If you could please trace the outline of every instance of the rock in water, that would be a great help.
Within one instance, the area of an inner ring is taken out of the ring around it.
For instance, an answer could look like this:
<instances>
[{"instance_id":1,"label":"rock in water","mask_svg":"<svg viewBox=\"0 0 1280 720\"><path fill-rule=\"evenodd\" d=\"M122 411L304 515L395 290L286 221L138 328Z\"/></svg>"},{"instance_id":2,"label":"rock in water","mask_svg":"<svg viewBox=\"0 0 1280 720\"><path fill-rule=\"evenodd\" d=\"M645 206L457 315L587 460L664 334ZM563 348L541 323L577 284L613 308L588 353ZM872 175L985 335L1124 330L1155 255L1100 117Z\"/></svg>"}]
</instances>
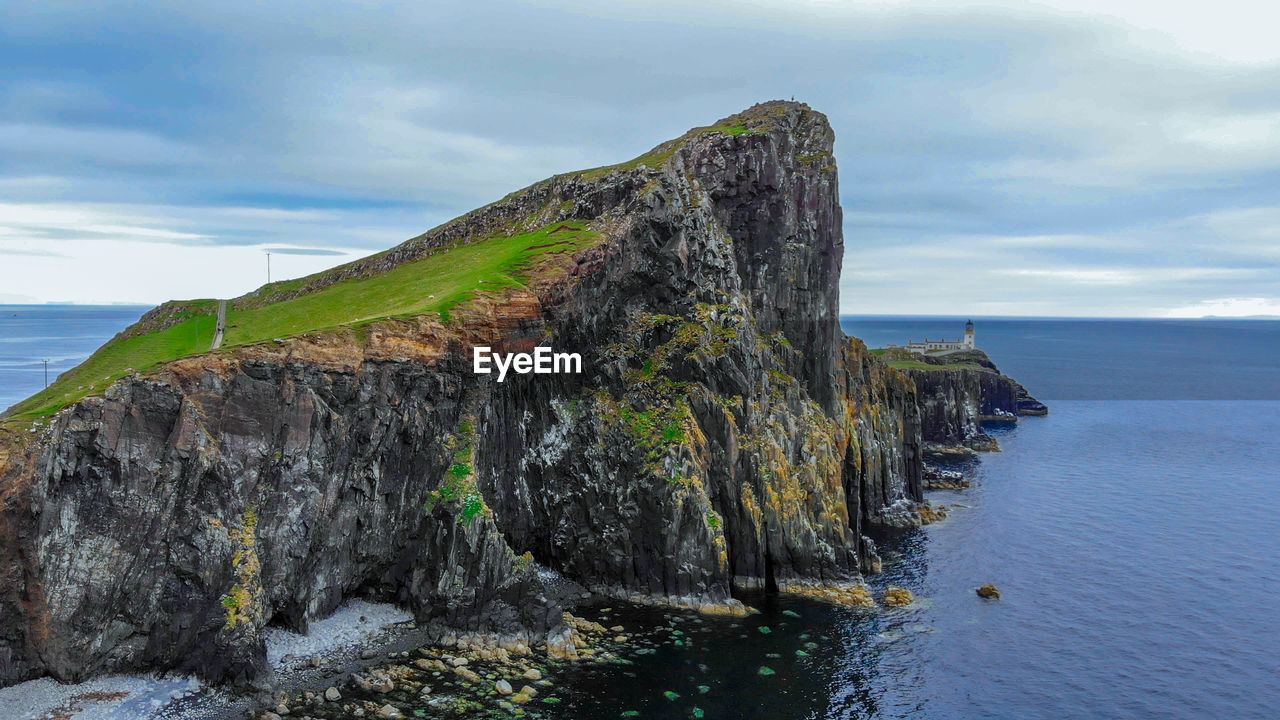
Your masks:
<instances>
[{"instance_id":1,"label":"rock in water","mask_svg":"<svg viewBox=\"0 0 1280 720\"><path fill-rule=\"evenodd\" d=\"M920 518L921 525L928 525L946 519L947 513L945 506L933 506L926 503L918 506L917 511Z\"/></svg>"},{"instance_id":2,"label":"rock in water","mask_svg":"<svg viewBox=\"0 0 1280 720\"><path fill-rule=\"evenodd\" d=\"M330 686L324 693L325 700L332 702L339 702L342 698L341 694L336 687Z\"/></svg>"},{"instance_id":3,"label":"rock in water","mask_svg":"<svg viewBox=\"0 0 1280 720\"><path fill-rule=\"evenodd\" d=\"M976 589L977 595L985 599L998 599L1002 596L1000 591L994 584L988 583Z\"/></svg>"},{"instance_id":4,"label":"rock in water","mask_svg":"<svg viewBox=\"0 0 1280 720\"><path fill-rule=\"evenodd\" d=\"M890 586L885 590L884 597L884 601L887 606L894 607L900 607L910 605L914 600L913 594L908 590L904 588L894 586Z\"/></svg>"},{"instance_id":5,"label":"rock in water","mask_svg":"<svg viewBox=\"0 0 1280 720\"><path fill-rule=\"evenodd\" d=\"M505 679L501 679L496 682L495 687L496 692L502 695L511 695L513 692L513 688L509 682Z\"/></svg>"},{"instance_id":6,"label":"rock in water","mask_svg":"<svg viewBox=\"0 0 1280 720\"><path fill-rule=\"evenodd\" d=\"M271 621L297 629L334 611L358 589L467 631L519 634L555 646L570 630L533 561L582 583L724 614L744 614L734 589L854 587L877 562L868 527L918 522L923 449L916 386L839 329L838 287L844 247L832 129L823 115L800 103L770 102L694 130L622 165L554 176L377 255L230 301L243 317L218 353L192 354L129 375L47 417L13 416L0 433L0 686L45 674L73 682L97 673L178 670L216 681L250 682L268 673L264 638ZM403 282L457 269L451 252L494 258L501 248L520 256L519 283L464 273L461 301L447 309ZM548 338L557 352L579 354L581 372L495 375L473 373L474 346L524 352ZM117 339L138 338L214 318L201 303L168 303L150 312ZM269 317L281 301L313 308L286 328L257 326L248 312ZM394 297L396 305L368 307L378 297Z\"/></svg>"}]
</instances>

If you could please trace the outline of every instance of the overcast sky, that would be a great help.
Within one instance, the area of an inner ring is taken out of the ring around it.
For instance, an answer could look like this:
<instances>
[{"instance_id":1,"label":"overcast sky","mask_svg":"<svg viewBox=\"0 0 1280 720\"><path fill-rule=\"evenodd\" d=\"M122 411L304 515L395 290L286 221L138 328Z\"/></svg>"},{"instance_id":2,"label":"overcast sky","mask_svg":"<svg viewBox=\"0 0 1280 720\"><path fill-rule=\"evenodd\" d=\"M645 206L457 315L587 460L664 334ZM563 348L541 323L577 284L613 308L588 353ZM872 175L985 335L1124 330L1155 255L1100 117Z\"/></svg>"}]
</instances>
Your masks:
<instances>
[{"instance_id":1,"label":"overcast sky","mask_svg":"<svg viewBox=\"0 0 1280 720\"><path fill-rule=\"evenodd\" d=\"M845 313L1102 316L1280 314L1280 10L1272 2L1069 1L983 4L898 2L542 3L137 3L82 6L5 2L0 49L0 302L157 302L176 297L231 297L265 281L265 250L272 249L274 279L306 274L387 247L550 174L626 160L662 141L766 99L795 97L828 114L836 131L846 249L841 295Z\"/></svg>"}]
</instances>

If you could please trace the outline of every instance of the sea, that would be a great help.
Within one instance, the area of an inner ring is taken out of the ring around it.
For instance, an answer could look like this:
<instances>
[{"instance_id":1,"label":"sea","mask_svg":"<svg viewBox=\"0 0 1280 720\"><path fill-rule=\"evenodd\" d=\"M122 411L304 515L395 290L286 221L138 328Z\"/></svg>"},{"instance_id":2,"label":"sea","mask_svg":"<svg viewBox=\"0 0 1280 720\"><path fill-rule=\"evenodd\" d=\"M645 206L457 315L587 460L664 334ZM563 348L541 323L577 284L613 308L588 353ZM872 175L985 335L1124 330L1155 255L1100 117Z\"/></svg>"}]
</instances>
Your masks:
<instances>
[{"instance_id":1,"label":"sea","mask_svg":"<svg viewBox=\"0 0 1280 720\"><path fill-rule=\"evenodd\" d=\"M549 674L552 683L521 711L532 718L877 718L1055 720L1066 718L1280 718L1280 320L1113 320L974 318L978 347L1051 409L1049 415L991 427L1003 450L951 464L972 482L966 490L929 492L931 502L949 507L949 518L920 529L878 536L885 572L868 580L878 597L889 585L909 588L917 599L908 607L867 612L797 598L747 596L760 613L739 620L609 603L581 610L588 619L625 626L629 641L610 650L615 662L567 664ZM141 314L143 307L0 307L0 407L41 388L44 357L50 358L50 374L66 369ZM965 317L845 317L844 329L874 347L928 337L959 337ZM405 716L435 717L437 711L405 699ZM1001 589L1000 600L981 600L974 589L989 582ZM469 717L498 717L491 708Z\"/></svg>"},{"instance_id":2,"label":"sea","mask_svg":"<svg viewBox=\"0 0 1280 720\"><path fill-rule=\"evenodd\" d=\"M117 333L140 318L151 306L17 305L0 305L0 412L37 392L56 379L57 375L76 366Z\"/></svg>"}]
</instances>

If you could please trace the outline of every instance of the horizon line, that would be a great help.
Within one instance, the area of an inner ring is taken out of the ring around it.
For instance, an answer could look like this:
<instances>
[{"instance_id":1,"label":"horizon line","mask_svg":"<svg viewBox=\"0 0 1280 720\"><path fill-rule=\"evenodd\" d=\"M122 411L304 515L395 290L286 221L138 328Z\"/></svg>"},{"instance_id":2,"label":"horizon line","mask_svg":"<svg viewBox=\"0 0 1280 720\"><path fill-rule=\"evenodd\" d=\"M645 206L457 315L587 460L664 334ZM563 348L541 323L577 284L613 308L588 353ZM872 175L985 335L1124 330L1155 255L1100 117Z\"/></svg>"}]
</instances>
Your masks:
<instances>
[{"instance_id":1,"label":"horizon line","mask_svg":"<svg viewBox=\"0 0 1280 720\"><path fill-rule=\"evenodd\" d=\"M932 318L943 319L1017 320L1155 320L1170 321L1191 320L1234 321L1248 320L1263 321L1280 321L1280 316L1266 315L1236 316L1210 315L1184 317L1129 315L1106 316L1090 315L997 315L963 314L895 313L850 313L840 312L838 318L897 319ZM75 307L93 308L154 308L164 303L118 302L86 303L74 302L51 302L38 303L8 303L0 302L0 307L9 308Z\"/></svg>"}]
</instances>

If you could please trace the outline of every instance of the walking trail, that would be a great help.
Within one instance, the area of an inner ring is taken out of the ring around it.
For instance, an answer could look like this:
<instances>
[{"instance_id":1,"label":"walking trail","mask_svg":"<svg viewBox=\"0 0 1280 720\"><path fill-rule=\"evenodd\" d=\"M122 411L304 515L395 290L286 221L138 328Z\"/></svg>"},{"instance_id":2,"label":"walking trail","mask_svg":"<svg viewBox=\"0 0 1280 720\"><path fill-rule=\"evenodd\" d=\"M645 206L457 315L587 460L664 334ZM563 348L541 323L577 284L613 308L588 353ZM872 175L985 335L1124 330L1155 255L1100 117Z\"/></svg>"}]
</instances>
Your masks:
<instances>
[{"instance_id":1,"label":"walking trail","mask_svg":"<svg viewBox=\"0 0 1280 720\"><path fill-rule=\"evenodd\" d=\"M219 300L216 324L216 331L211 350L215 350L219 348L223 340L225 328L226 300Z\"/></svg>"}]
</instances>

